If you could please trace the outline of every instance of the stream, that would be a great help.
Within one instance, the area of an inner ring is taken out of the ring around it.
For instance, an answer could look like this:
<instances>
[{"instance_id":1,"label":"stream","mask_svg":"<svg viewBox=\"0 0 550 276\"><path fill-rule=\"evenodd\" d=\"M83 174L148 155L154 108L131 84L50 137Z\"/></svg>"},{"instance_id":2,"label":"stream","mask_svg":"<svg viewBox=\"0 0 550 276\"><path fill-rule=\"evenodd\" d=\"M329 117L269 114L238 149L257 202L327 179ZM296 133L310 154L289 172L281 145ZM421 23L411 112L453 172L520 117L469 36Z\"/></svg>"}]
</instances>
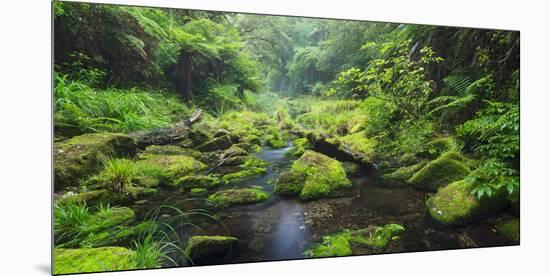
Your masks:
<instances>
[{"instance_id":1,"label":"stream","mask_svg":"<svg viewBox=\"0 0 550 276\"><path fill-rule=\"evenodd\" d=\"M353 188L351 192L341 197L320 199L313 201L303 202L296 198L282 197L275 194L267 201L252 205L236 206L220 210L215 213L222 223L207 223L200 226L206 235L230 235L239 238L239 243L229 254L217 255L202 259L194 264L203 265L296 259L305 258L302 253L324 235L331 234L347 229L358 229L376 225L379 226L391 223L402 224L406 229L401 238L391 243L386 253L409 252L508 245L513 244L496 234L493 224L507 217L506 213L463 227L450 227L441 225L431 219L424 202L429 194L406 187L388 187L377 175L377 170L365 169L347 176L352 180ZM266 174L228 186L224 186L218 189L256 186L272 193L274 181L281 171L289 167L293 160L285 156L290 147L278 149L263 148L256 156L270 163ZM156 196L160 200L169 197L176 200L185 198L185 195L176 195L168 192ZM132 207L147 209L159 203L153 199L148 205ZM189 236L190 232L181 232L182 240Z\"/></svg>"}]
</instances>

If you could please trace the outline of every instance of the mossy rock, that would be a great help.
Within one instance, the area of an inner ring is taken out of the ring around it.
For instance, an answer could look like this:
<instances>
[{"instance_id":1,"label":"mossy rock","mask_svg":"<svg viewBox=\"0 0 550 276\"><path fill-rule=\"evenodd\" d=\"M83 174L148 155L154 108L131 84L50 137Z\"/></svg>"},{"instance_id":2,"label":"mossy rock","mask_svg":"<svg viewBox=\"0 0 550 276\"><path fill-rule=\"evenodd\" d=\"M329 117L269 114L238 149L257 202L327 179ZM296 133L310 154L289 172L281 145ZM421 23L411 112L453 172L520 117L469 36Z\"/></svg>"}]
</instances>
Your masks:
<instances>
[{"instance_id":1,"label":"mossy rock","mask_svg":"<svg viewBox=\"0 0 550 276\"><path fill-rule=\"evenodd\" d=\"M185 249L185 255L193 260L195 260L206 257L212 255L222 253L231 249L238 242L237 238L229 236L192 236L189 240Z\"/></svg>"},{"instance_id":2,"label":"mossy rock","mask_svg":"<svg viewBox=\"0 0 550 276\"><path fill-rule=\"evenodd\" d=\"M152 188L134 187L130 189L132 193L118 193L103 189L87 191L75 194L70 192L57 199L56 202L60 204L65 204L71 202L83 202L90 206L96 206L102 204L108 204L112 206L114 205L130 203L152 195L156 193L158 189Z\"/></svg>"},{"instance_id":3,"label":"mossy rock","mask_svg":"<svg viewBox=\"0 0 550 276\"><path fill-rule=\"evenodd\" d=\"M209 196L208 200L214 203L218 206L223 207L227 207L235 205L240 205L251 204L261 202L266 200L270 198L270 194L260 189L248 188L240 188L236 189L230 189L217 192Z\"/></svg>"},{"instance_id":4,"label":"mossy rock","mask_svg":"<svg viewBox=\"0 0 550 276\"><path fill-rule=\"evenodd\" d=\"M184 148L179 146L171 145L151 145L146 148L139 156L140 159L156 158L160 156L173 155L181 155L190 156L194 158L200 158L202 154L195 150Z\"/></svg>"},{"instance_id":5,"label":"mossy rock","mask_svg":"<svg viewBox=\"0 0 550 276\"><path fill-rule=\"evenodd\" d=\"M250 168L248 169L244 169L240 171L232 173L226 174L222 177L223 182L226 183L234 183L242 181L248 178L260 175L266 173L266 169L264 168Z\"/></svg>"},{"instance_id":6,"label":"mossy rock","mask_svg":"<svg viewBox=\"0 0 550 276\"><path fill-rule=\"evenodd\" d=\"M194 188L190 189L190 195L196 197L202 197L207 195L208 191L206 188Z\"/></svg>"},{"instance_id":7,"label":"mossy rock","mask_svg":"<svg viewBox=\"0 0 550 276\"><path fill-rule=\"evenodd\" d=\"M123 225L127 224L131 222L135 219L135 214L133 210L127 207L112 207L109 212L99 212L94 214L90 219L88 228L90 232L97 232L116 226Z\"/></svg>"},{"instance_id":8,"label":"mossy rock","mask_svg":"<svg viewBox=\"0 0 550 276\"><path fill-rule=\"evenodd\" d=\"M135 265L132 260L133 251L122 247L101 247L97 248L64 249L56 248L53 252L54 262L53 266L54 270L54 274L66 274L77 273L98 272L134 269Z\"/></svg>"},{"instance_id":9,"label":"mossy rock","mask_svg":"<svg viewBox=\"0 0 550 276\"><path fill-rule=\"evenodd\" d=\"M437 221L445 225L462 225L470 223L480 218L493 214L502 210L505 206L506 202L504 196L497 194L489 198L485 197L478 199L472 192L474 184L461 180L452 183L445 187L438 190L439 191L426 201L430 215Z\"/></svg>"},{"instance_id":10,"label":"mossy rock","mask_svg":"<svg viewBox=\"0 0 550 276\"><path fill-rule=\"evenodd\" d=\"M365 131L361 131L355 133L344 136L325 139L326 142L332 145L342 151L347 153L351 156L356 160L361 162L365 164L369 164L373 162L375 155L375 150L377 146L378 142L377 140L372 138L368 138Z\"/></svg>"},{"instance_id":11,"label":"mossy rock","mask_svg":"<svg viewBox=\"0 0 550 276\"><path fill-rule=\"evenodd\" d=\"M419 162L421 163L414 164L410 166L402 167L399 168L391 172L383 174L383 179L387 181L394 181L405 182L413 176L413 174L419 170L426 165L426 162Z\"/></svg>"},{"instance_id":12,"label":"mossy rock","mask_svg":"<svg viewBox=\"0 0 550 276\"><path fill-rule=\"evenodd\" d=\"M66 187L75 186L79 186L79 180L95 173L99 170L101 164L100 159L105 156L118 157L135 155L136 145L134 141L127 135L115 133L96 133L92 134L85 134L60 142L54 143L54 170L55 190L58 191Z\"/></svg>"},{"instance_id":13,"label":"mossy rock","mask_svg":"<svg viewBox=\"0 0 550 276\"><path fill-rule=\"evenodd\" d=\"M307 150L311 149L313 147L312 146L307 138L298 138L292 142L292 147L284 154L287 156L295 157L299 157Z\"/></svg>"},{"instance_id":14,"label":"mossy rock","mask_svg":"<svg viewBox=\"0 0 550 276\"><path fill-rule=\"evenodd\" d=\"M196 128L192 127L194 128L191 128L189 133L188 136L189 138L192 142L193 143L188 146L197 146L205 143L212 138L204 131L200 129Z\"/></svg>"},{"instance_id":15,"label":"mossy rock","mask_svg":"<svg viewBox=\"0 0 550 276\"><path fill-rule=\"evenodd\" d=\"M347 178L346 173L340 162L325 155L309 150L307 150L299 159L293 162L289 173L283 173L277 180L275 184L275 192L286 195L290 195L294 194L299 195L301 200L312 200L327 196L332 192L339 189L352 187L351 181Z\"/></svg>"},{"instance_id":16,"label":"mossy rock","mask_svg":"<svg viewBox=\"0 0 550 276\"><path fill-rule=\"evenodd\" d=\"M248 155L248 152L244 149L236 145L232 145L229 149L226 150L222 156L222 158L235 157L244 156Z\"/></svg>"},{"instance_id":17,"label":"mossy rock","mask_svg":"<svg viewBox=\"0 0 550 276\"><path fill-rule=\"evenodd\" d=\"M79 243L79 247L92 247L115 246L132 246L131 242L140 238L140 236L147 231L157 226L151 222L144 222L137 225L131 226L120 226L114 227L98 233L91 233L84 239Z\"/></svg>"},{"instance_id":18,"label":"mossy rock","mask_svg":"<svg viewBox=\"0 0 550 276\"><path fill-rule=\"evenodd\" d=\"M520 240L520 220L518 219L513 219L502 222L496 225L496 229L499 234L511 241L515 242L519 242Z\"/></svg>"},{"instance_id":19,"label":"mossy rock","mask_svg":"<svg viewBox=\"0 0 550 276\"><path fill-rule=\"evenodd\" d=\"M99 211L86 217L83 223L84 227L80 230L78 235L72 238L68 239L67 238L74 233L66 233L62 232L56 233L56 243L58 247L69 248L81 247L85 246L87 247L100 246L95 244L95 243L108 238L110 235L115 233L117 229L121 230L134 221L135 217L135 214L133 210L127 207L115 207L113 208L108 208L102 211ZM102 245L109 245L105 243Z\"/></svg>"},{"instance_id":20,"label":"mossy rock","mask_svg":"<svg viewBox=\"0 0 550 276\"><path fill-rule=\"evenodd\" d=\"M180 155L168 155L164 156L158 156L138 161L137 164L144 170L155 171L155 176L161 179L161 183L168 186L182 177L198 172L206 167L204 164L192 157Z\"/></svg>"},{"instance_id":21,"label":"mossy rock","mask_svg":"<svg viewBox=\"0 0 550 276\"><path fill-rule=\"evenodd\" d=\"M246 139L245 142L238 143L233 145L236 146L245 150L250 153L253 152L257 152L261 150L261 147L258 145L261 145L261 142L258 138L258 141L253 141L249 142L248 143Z\"/></svg>"},{"instance_id":22,"label":"mossy rock","mask_svg":"<svg viewBox=\"0 0 550 276\"><path fill-rule=\"evenodd\" d=\"M427 158L432 159L437 157L446 152L453 151L458 151L462 148L462 144L453 136L446 136L444 137L438 137L431 140L426 143L417 155L423 158Z\"/></svg>"},{"instance_id":23,"label":"mossy rock","mask_svg":"<svg viewBox=\"0 0 550 276\"><path fill-rule=\"evenodd\" d=\"M274 192L278 194L287 196L298 195L300 194L304 186L305 178L304 180L304 175L298 172L292 171L285 171L280 174L276 180L274 188Z\"/></svg>"},{"instance_id":24,"label":"mossy rock","mask_svg":"<svg viewBox=\"0 0 550 276\"><path fill-rule=\"evenodd\" d=\"M412 187L416 189L434 192L452 182L463 179L465 177L471 172L470 169L465 162L467 159L460 154L455 152L448 152L443 154L438 158L429 162L419 170L413 174L411 178L408 181Z\"/></svg>"},{"instance_id":25,"label":"mossy rock","mask_svg":"<svg viewBox=\"0 0 550 276\"><path fill-rule=\"evenodd\" d=\"M384 251L389 245L391 241L399 238L399 237L405 229L401 225L395 224L389 224L381 227L376 226L353 231L347 230L331 235L323 236L321 242L313 245L310 249L304 252L305 256L314 258L321 257L348 256L354 254L354 247L360 247L370 253L379 253Z\"/></svg>"},{"instance_id":26,"label":"mossy rock","mask_svg":"<svg viewBox=\"0 0 550 276\"><path fill-rule=\"evenodd\" d=\"M183 188L187 190L198 188L214 188L222 183L221 179L216 175L188 175L190 176L185 176L181 178L174 182L169 186L174 187L179 187Z\"/></svg>"},{"instance_id":27,"label":"mossy rock","mask_svg":"<svg viewBox=\"0 0 550 276\"><path fill-rule=\"evenodd\" d=\"M275 149L283 148L287 146L287 142L285 140L274 138L270 138L266 140L266 144L267 146L272 148Z\"/></svg>"},{"instance_id":28,"label":"mossy rock","mask_svg":"<svg viewBox=\"0 0 550 276\"><path fill-rule=\"evenodd\" d=\"M215 138L204 143L197 147L196 149L202 152L208 152L220 150L225 150L230 148L233 143L233 142L229 136L230 135L225 135L227 136L223 136Z\"/></svg>"}]
</instances>

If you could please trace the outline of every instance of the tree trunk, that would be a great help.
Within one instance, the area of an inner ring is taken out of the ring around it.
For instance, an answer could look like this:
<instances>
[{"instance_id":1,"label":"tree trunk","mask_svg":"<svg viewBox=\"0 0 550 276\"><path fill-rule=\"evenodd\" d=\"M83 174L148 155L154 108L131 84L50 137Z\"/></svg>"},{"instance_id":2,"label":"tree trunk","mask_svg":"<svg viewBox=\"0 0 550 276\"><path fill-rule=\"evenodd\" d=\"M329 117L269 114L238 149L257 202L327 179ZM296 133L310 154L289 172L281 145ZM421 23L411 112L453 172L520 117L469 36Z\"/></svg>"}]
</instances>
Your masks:
<instances>
[{"instance_id":1,"label":"tree trunk","mask_svg":"<svg viewBox=\"0 0 550 276\"><path fill-rule=\"evenodd\" d=\"M143 149L150 145L163 145L175 143L182 141L187 138L190 132L190 126L195 122L199 120L202 113L202 109L197 109L190 117L185 119L171 127L145 131L139 131L128 134L136 143L138 148Z\"/></svg>"},{"instance_id":2,"label":"tree trunk","mask_svg":"<svg viewBox=\"0 0 550 276\"><path fill-rule=\"evenodd\" d=\"M180 91L181 95L184 100L189 100L193 98L192 88L191 67L192 63L191 62L191 54L182 50L178 64L178 69L180 76L181 83L180 87Z\"/></svg>"}]
</instances>

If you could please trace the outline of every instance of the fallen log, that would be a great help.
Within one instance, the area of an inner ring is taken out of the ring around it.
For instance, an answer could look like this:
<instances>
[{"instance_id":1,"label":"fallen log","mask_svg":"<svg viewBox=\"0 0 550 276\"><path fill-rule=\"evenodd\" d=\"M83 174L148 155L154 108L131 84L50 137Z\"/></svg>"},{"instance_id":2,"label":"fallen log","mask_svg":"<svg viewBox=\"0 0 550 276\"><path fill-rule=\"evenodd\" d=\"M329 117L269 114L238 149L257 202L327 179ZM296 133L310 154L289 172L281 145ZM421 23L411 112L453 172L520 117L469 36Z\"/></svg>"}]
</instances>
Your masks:
<instances>
[{"instance_id":1,"label":"fallen log","mask_svg":"<svg viewBox=\"0 0 550 276\"><path fill-rule=\"evenodd\" d=\"M199 120L202 114L202 109L197 109L190 117L185 119L171 127L151 130L142 131L138 131L130 133L129 135L135 142L138 148L142 149L150 145L163 145L176 143L185 140L189 136L190 130L191 125Z\"/></svg>"}]
</instances>

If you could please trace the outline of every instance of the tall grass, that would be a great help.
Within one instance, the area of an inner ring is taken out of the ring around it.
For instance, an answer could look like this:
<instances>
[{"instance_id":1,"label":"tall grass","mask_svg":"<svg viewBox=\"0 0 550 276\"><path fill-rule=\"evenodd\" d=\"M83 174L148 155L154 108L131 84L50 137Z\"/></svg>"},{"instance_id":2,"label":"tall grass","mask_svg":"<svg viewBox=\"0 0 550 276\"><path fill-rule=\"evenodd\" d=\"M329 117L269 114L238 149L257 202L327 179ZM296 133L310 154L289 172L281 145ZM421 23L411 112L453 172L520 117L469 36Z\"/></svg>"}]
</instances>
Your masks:
<instances>
[{"instance_id":1,"label":"tall grass","mask_svg":"<svg viewBox=\"0 0 550 276\"><path fill-rule=\"evenodd\" d=\"M137 164L133 161L128 159L118 158L104 158L102 161L104 168L99 177L107 189L116 192L127 192L131 190L132 186L132 182L138 175L138 169Z\"/></svg>"},{"instance_id":2,"label":"tall grass","mask_svg":"<svg viewBox=\"0 0 550 276\"><path fill-rule=\"evenodd\" d=\"M90 209L84 203L78 202L69 202L65 204L54 203L54 234L56 243L60 243L66 241L77 238L83 234L91 216Z\"/></svg>"},{"instance_id":3,"label":"tall grass","mask_svg":"<svg viewBox=\"0 0 550 276\"><path fill-rule=\"evenodd\" d=\"M166 127L190 113L188 108L180 102L178 98L161 92L152 92L133 88L125 90L111 88L103 90L94 89L83 82L69 79L65 76L55 74L54 103L54 117L56 129L60 132L66 132L77 133L106 131L111 132L125 132Z\"/></svg>"},{"instance_id":4,"label":"tall grass","mask_svg":"<svg viewBox=\"0 0 550 276\"><path fill-rule=\"evenodd\" d=\"M203 232L203 230L196 222L204 219L212 221L219 224L224 228L226 233L229 233L226 227L215 215L204 209L197 208L184 210L175 206L175 204L163 204L149 211L143 219L151 222L151 227L146 228L140 235L139 239L133 242L133 247L134 253L133 258L137 268L152 268L164 266L166 264L178 266L193 264L193 260L186 254L185 249L187 242L181 239L181 231L188 229L196 231ZM187 201L196 201L200 199L188 199Z\"/></svg>"}]
</instances>

